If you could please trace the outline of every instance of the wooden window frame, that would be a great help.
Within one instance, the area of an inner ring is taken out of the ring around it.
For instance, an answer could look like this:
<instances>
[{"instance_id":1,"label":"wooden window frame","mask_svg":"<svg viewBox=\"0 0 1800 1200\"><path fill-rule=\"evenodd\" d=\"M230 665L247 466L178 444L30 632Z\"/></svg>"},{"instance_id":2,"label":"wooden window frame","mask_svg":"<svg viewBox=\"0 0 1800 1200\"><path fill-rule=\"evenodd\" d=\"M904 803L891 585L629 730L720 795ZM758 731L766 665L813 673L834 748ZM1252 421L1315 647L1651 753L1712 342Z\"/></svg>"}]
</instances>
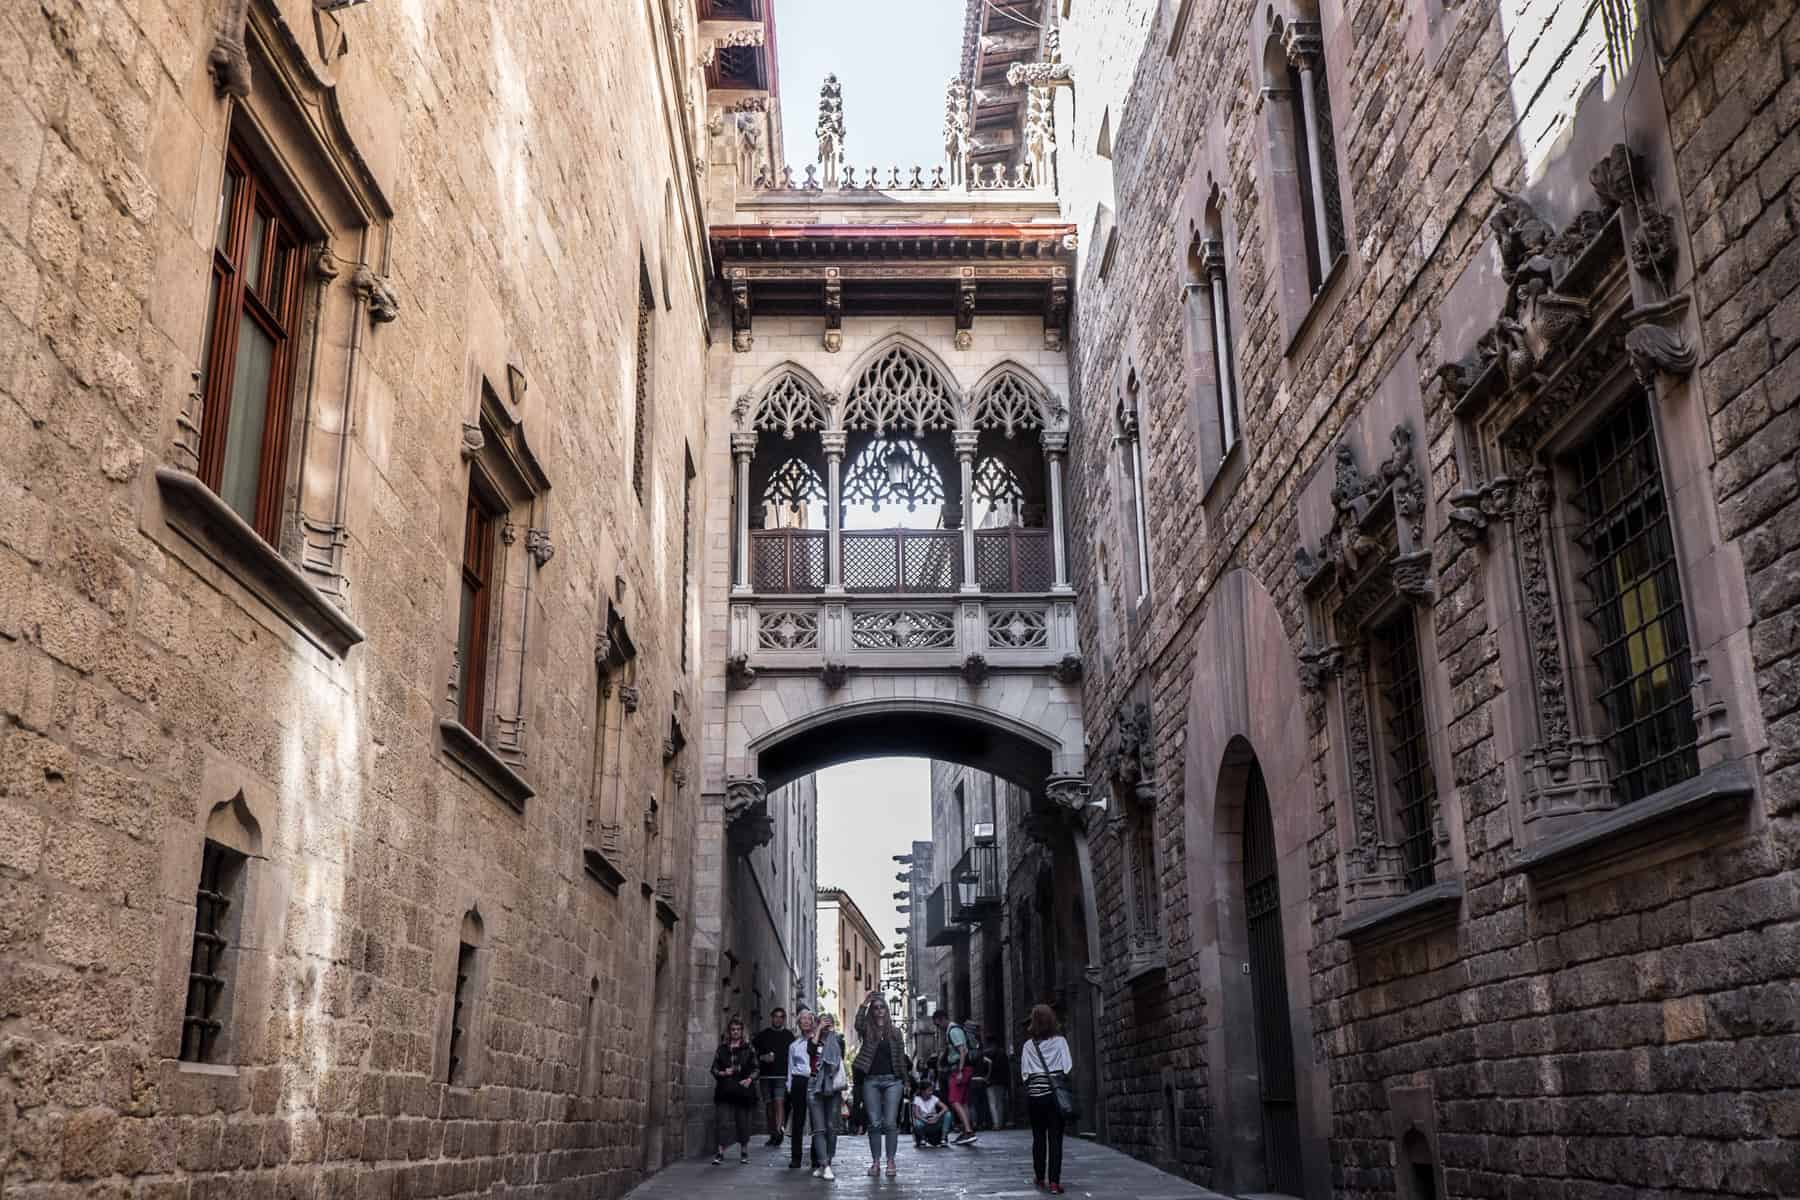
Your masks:
<instances>
[{"instance_id":1,"label":"wooden window frame","mask_svg":"<svg viewBox=\"0 0 1800 1200\"><path fill-rule=\"evenodd\" d=\"M273 183L236 140L228 147L224 180L237 180L227 199L222 179L219 217L211 267L211 311L208 315L198 476L215 493L222 487L241 317L248 314L275 342L267 394L254 509L248 522L271 545L279 540L296 358L294 342L299 325L304 249L309 241ZM247 280L245 271L253 214L266 218L256 281ZM277 282L278 263L288 264ZM267 294L278 281L277 295Z\"/></svg>"},{"instance_id":2,"label":"wooden window frame","mask_svg":"<svg viewBox=\"0 0 1800 1200\"><path fill-rule=\"evenodd\" d=\"M466 645L460 641L460 613L458 654L462 655L456 715L465 728L480 738L485 720L488 647L491 623L495 542L504 513L477 483L471 482L465 516L464 540L460 577L463 584L476 589Z\"/></svg>"}]
</instances>

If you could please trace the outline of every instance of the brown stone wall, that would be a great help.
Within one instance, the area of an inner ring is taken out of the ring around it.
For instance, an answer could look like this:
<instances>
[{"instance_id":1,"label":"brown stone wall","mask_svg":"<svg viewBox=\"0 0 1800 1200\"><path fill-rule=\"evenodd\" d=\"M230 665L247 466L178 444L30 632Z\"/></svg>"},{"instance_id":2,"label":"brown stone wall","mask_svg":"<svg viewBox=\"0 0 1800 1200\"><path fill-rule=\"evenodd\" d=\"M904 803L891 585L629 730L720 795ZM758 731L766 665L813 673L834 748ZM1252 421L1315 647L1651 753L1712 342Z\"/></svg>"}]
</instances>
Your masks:
<instances>
[{"instance_id":1,"label":"brown stone wall","mask_svg":"<svg viewBox=\"0 0 1800 1200\"><path fill-rule=\"evenodd\" d=\"M1792 1190L1793 1094L1800 1055L1791 1003L1800 899L1794 868L1796 578L1794 305L1795 5L1714 3L1660 68L1642 41L1620 47L1623 77L1585 92L1547 63L1580 61L1594 46L1520 40L1512 4L1350 0L1321 5L1350 253L1294 339L1279 298L1258 86L1264 4L1196 1L1172 56L1168 9L1155 17L1123 102L1111 108L1118 235L1107 272L1091 243L1077 295L1077 406L1071 540L1089 670L1083 696L1095 747L1139 680L1147 681L1155 718L1168 981L1109 990L1104 1028L1109 1140L1225 1190L1257 1190L1253 1130L1231 1088L1243 1071L1212 1060L1219 1032L1233 1028L1232 959L1211 903L1227 918L1220 853L1234 835L1221 735L1250 736L1261 705L1305 736L1298 764L1265 741L1252 748L1294 781L1273 795L1277 826L1297 833L1303 890L1308 948L1287 943L1301 1072L1319 1091L1312 1130L1324 1137L1308 1194L1410 1195L1395 1169L1402 1122L1431 1126L1448 1194L1644 1195L1679 1190L1777 1196ZM1489 218L1500 187L1522 187L1558 227L1593 202L1587 169L1621 137L1646 157L1658 202L1674 210L1680 244L1672 285L1694 295L1698 372L1656 381L1664 420L1699 432L1664 445L1666 471L1694 481L1678 526L1690 553L1718 564L1689 589L1691 619L1736 667L1723 697L1733 727L1724 752L1754 779L1749 808L1719 829L1553 889L1519 869L1530 840L1519 827L1522 678L1508 673L1498 545L1465 548L1444 519L1448 497L1464 484L1445 396L1430 369L1467 352L1500 300ZM1319 478L1340 436L1381 445L1393 404L1419 405L1438 596L1431 618L1441 790L1464 899L1452 925L1378 949L1355 951L1339 935L1346 908L1341 738L1324 699L1285 684L1304 639L1293 552L1321 532ZM1191 199L1211 175L1225 194L1245 443L1222 470L1198 460L1196 400L1189 390L1180 287ZM1127 359L1140 377L1155 587L1141 611L1128 600L1112 410ZM1123 895L1116 842L1097 853L1104 946L1121 946ZM1572 40L1582 5L1544 3L1532 19ZM1270 647L1246 595L1267 594L1286 645ZM1109 17L1143 5L1074 12L1065 48ZM1094 139L1081 123L1059 132L1067 174ZM1160 1128L1170 1083L1183 1095L1177 1147ZM1671 38L1678 13L1707 5L1648 4ZM1080 122L1102 118L1084 97Z\"/></svg>"},{"instance_id":2,"label":"brown stone wall","mask_svg":"<svg viewBox=\"0 0 1800 1200\"><path fill-rule=\"evenodd\" d=\"M673 786L659 752L674 715L698 743L698 649L682 662L683 450L702 459L705 326L694 182L672 79L675 38L661 5L361 6L317 18L305 0L253 0L253 65L249 99L220 98L206 68L223 3L49 0L0 14L0 259L0 1023L0 1190L21 1195L475 1194L618 1195L681 1142L687 926L665 934L650 893L667 876L669 916L689 917L697 782ZM266 159L310 189L295 202L331 222L336 280L310 280L281 549L300 559L293 507L329 509L338 433L347 426L341 611L367 635L340 657L324 651L167 524L154 469L168 465L197 360L224 146L233 117L267 135ZM453 638L468 468L459 453L483 377L512 408L552 486L540 514L556 554L528 574L521 773L536 791L518 812L444 754L439 733ZM248 875L224 1062L201 1069L176 1062L203 833L236 796L261 832ZM630 625L641 704L613 749L624 808L623 887L609 893L582 869L593 777L594 643L610 600ZM468 1088L442 1083L459 929L472 908L484 926ZM641 501L631 488L632 386L641 254L655 291L649 472ZM352 301L353 266L364 253L397 297L397 320L377 325ZM694 522L705 529L709 490L696 480ZM661 801L655 839L641 818L650 795ZM392 217L344 199L379 194Z\"/></svg>"}]
</instances>

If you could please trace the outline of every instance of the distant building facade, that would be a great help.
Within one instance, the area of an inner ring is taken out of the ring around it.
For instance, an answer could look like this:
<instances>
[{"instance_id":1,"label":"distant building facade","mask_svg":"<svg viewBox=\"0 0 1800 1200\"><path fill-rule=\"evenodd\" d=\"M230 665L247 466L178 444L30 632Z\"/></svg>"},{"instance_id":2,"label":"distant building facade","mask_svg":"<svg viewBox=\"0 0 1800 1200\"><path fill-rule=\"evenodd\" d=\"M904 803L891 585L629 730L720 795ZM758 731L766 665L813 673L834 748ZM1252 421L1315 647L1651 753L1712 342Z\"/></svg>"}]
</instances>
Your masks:
<instances>
[{"instance_id":1,"label":"distant building facade","mask_svg":"<svg viewBox=\"0 0 1800 1200\"><path fill-rule=\"evenodd\" d=\"M845 890L827 887L818 889L816 922L818 932L817 973L817 1011L834 1013L841 1027L852 1020L866 993L879 987L883 943L857 904Z\"/></svg>"}]
</instances>

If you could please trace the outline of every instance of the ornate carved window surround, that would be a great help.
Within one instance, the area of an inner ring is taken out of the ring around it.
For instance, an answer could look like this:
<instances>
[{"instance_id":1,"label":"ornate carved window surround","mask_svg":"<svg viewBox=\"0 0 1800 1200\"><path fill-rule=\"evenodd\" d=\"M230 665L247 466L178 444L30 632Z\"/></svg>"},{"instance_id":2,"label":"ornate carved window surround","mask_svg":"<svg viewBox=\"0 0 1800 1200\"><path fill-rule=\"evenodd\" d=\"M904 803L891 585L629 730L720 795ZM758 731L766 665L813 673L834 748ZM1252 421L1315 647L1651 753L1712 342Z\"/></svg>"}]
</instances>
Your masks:
<instances>
[{"instance_id":1,"label":"ornate carved window surround","mask_svg":"<svg viewBox=\"0 0 1800 1200\"><path fill-rule=\"evenodd\" d=\"M523 425L483 378L475 422L464 425L461 455L470 467L469 491L493 511L497 531L489 576L485 638L472 651L483 656L479 698L471 701L456 694L464 675L460 658L460 627L453 627L444 716L438 723L441 744L447 755L517 811L535 793L524 777L528 651L533 612L542 603L534 598L534 577L555 555L546 527L548 481L526 441ZM509 390L516 405L526 391L522 373L510 371ZM468 726L468 714L479 713L478 729ZM458 612L460 601L452 601L451 610Z\"/></svg>"},{"instance_id":2,"label":"ornate carved window surround","mask_svg":"<svg viewBox=\"0 0 1800 1200\"><path fill-rule=\"evenodd\" d=\"M1128 985L1164 974L1168 964L1166 932L1157 861L1157 794L1152 717L1149 705L1139 700L1124 707L1110 732L1103 757L1114 800L1104 827L1120 849L1122 906L1126 916L1126 956L1120 980Z\"/></svg>"},{"instance_id":3,"label":"ornate carved window surround","mask_svg":"<svg viewBox=\"0 0 1800 1200\"><path fill-rule=\"evenodd\" d=\"M1333 737L1348 805L1339 822L1351 840L1344 847L1348 914L1343 936L1373 940L1418 932L1456 914L1460 892L1445 813L1450 801L1439 723L1431 718L1442 706L1434 670L1435 646L1427 618L1436 599L1433 555L1426 533L1426 480L1415 457L1413 427L1404 419L1390 431L1391 452L1367 475L1359 468L1351 441L1340 442L1334 454L1331 521L1317 547L1296 550L1296 570L1306 600L1309 642L1300 655L1304 687L1328 693Z\"/></svg>"},{"instance_id":4,"label":"ornate carved window surround","mask_svg":"<svg viewBox=\"0 0 1800 1200\"><path fill-rule=\"evenodd\" d=\"M1521 864L1542 885L1581 869L1632 869L1614 849L1680 843L1736 814L1753 788L1748 772L1725 770L1748 752L1743 734L1734 731L1726 698L1740 694L1726 640L1742 636L1724 602L1716 616L1687 602L1698 593L1734 594L1706 518L1716 512L1704 450L1709 443L1699 403L1685 389L1695 362L1687 292L1674 289L1680 244L1674 218L1656 205L1645 162L1619 144L1589 174L1599 202L1558 231L1521 196L1507 193L1490 222L1498 241L1507 295L1500 315L1469 357L1437 368L1455 412L1460 489L1450 497L1450 524L1470 548L1486 544L1489 604L1498 606L1503 671L1523 684L1511 690L1520 745L1503 746L1523 838ZM1693 737L1686 778L1625 804L1614 784L1621 771L1607 744L1617 730L1600 700L1608 685L1594 661L1604 637L1589 620L1593 596L1581 578L1592 553L1584 533L1592 516L1577 508L1571 454L1634 402L1648 406L1648 447L1675 579L1675 651L1661 657L1687 694L1669 708Z\"/></svg>"}]
</instances>

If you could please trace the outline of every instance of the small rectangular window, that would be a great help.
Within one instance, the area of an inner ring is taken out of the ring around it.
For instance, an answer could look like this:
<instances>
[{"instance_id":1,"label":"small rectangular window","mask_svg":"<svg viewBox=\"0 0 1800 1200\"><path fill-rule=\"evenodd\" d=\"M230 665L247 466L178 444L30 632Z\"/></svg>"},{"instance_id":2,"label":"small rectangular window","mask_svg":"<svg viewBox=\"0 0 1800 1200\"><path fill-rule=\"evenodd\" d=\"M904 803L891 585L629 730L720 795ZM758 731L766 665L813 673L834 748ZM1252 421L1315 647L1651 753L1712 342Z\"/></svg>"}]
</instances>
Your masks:
<instances>
[{"instance_id":1,"label":"small rectangular window","mask_svg":"<svg viewBox=\"0 0 1800 1200\"><path fill-rule=\"evenodd\" d=\"M235 925L233 907L239 895L245 856L208 839L203 845L201 872L196 891L195 918L179 1059L192 1062L215 1062L225 1028L232 958L229 937Z\"/></svg>"},{"instance_id":2,"label":"small rectangular window","mask_svg":"<svg viewBox=\"0 0 1800 1200\"><path fill-rule=\"evenodd\" d=\"M477 947L463 941L459 945L446 1078L446 1082L453 1084L464 1082L466 1075L465 1065L467 1060L469 1032L472 1021Z\"/></svg>"},{"instance_id":3,"label":"small rectangular window","mask_svg":"<svg viewBox=\"0 0 1800 1200\"><path fill-rule=\"evenodd\" d=\"M1621 802L1634 801L1698 774L1697 736L1692 707L1690 650L1675 547L1647 395L1636 390L1569 457L1576 485L1574 500L1581 522L1575 541L1585 553L1586 620L1592 632L1591 655L1599 677L1598 700L1609 726L1607 745Z\"/></svg>"},{"instance_id":4,"label":"small rectangular window","mask_svg":"<svg viewBox=\"0 0 1800 1200\"><path fill-rule=\"evenodd\" d=\"M458 718L464 727L479 737L482 733L490 618L496 516L472 485L466 511L457 647L458 651Z\"/></svg>"},{"instance_id":5,"label":"small rectangular window","mask_svg":"<svg viewBox=\"0 0 1800 1200\"><path fill-rule=\"evenodd\" d=\"M1405 888L1410 892L1434 883L1436 784L1430 755L1421 663L1414 614L1406 609L1378 629L1373 638L1375 676L1386 727L1385 743Z\"/></svg>"},{"instance_id":6,"label":"small rectangular window","mask_svg":"<svg viewBox=\"0 0 1800 1200\"><path fill-rule=\"evenodd\" d=\"M293 342L299 319L300 284L292 265L306 239L271 186L242 151L234 146L229 153L221 190L202 353L200 388L203 400L199 476L268 542L278 540L295 361Z\"/></svg>"}]
</instances>

